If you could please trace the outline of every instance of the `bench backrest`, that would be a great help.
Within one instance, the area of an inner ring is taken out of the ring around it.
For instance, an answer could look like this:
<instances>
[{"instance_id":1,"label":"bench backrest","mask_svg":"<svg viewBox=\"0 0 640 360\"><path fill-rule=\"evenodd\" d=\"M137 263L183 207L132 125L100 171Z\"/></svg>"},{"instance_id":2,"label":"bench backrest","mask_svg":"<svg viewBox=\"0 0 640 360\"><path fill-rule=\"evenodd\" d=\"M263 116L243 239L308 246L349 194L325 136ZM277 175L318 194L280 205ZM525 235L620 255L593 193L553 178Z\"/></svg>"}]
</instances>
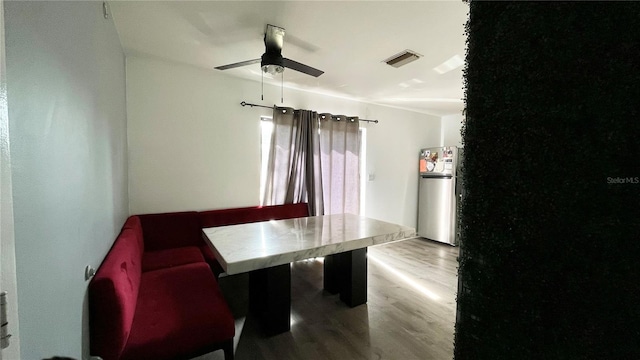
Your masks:
<instances>
[{"instance_id":1,"label":"bench backrest","mask_svg":"<svg viewBox=\"0 0 640 360\"><path fill-rule=\"evenodd\" d=\"M98 355L107 360L118 359L128 339L136 307L141 277L141 261L144 248L143 241L140 235L140 223L138 218L134 216L129 218L89 285L89 309L91 354Z\"/></svg>"},{"instance_id":2,"label":"bench backrest","mask_svg":"<svg viewBox=\"0 0 640 360\"><path fill-rule=\"evenodd\" d=\"M213 210L199 212L200 222L202 228L257 222L261 221L285 219L301 217L305 217L309 215L308 206L306 203L299 203L297 204L292 204L265 206L261 206L240 208Z\"/></svg>"},{"instance_id":3,"label":"bench backrest","mask_svg":"<svg viewBox=\"0 0 640 360\"><path fill-rule=\"evenodd\" d=\"M145 246L145 250L150 251L162 250L167 249L186 246L199 246L203 244L202 235L202 229L199 218L198 213L193 210L188 212L179 212L139 215L141 222Z\"/></svg>"}]
</instances>

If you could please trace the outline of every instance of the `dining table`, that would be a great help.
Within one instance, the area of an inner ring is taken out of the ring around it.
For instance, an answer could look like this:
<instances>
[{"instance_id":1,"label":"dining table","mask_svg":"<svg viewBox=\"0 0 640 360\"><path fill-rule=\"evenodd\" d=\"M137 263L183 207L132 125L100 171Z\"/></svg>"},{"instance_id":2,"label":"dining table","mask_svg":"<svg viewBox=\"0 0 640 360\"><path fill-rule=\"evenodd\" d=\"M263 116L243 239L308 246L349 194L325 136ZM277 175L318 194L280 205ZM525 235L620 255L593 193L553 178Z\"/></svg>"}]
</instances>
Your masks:
<instances>
[{"instance_id":1,"label":"dining table","mask_svg":"<svg viewBox=\"0 0 640 360\"><path fill-rule=\"evenodd\" d=\"M313 258L324 257L323 280L324 289L331 294L340 294L340 300L352 307L367 303L367 247L413 238L417 235L414 228L354 214L344 213L248 223L207 228L203 228L203 237L227 275L249 273L249 308L251 313L257 316L266 335L276 335L290 330L291 304L291 262Z\"/></svg>"}]
</instances>

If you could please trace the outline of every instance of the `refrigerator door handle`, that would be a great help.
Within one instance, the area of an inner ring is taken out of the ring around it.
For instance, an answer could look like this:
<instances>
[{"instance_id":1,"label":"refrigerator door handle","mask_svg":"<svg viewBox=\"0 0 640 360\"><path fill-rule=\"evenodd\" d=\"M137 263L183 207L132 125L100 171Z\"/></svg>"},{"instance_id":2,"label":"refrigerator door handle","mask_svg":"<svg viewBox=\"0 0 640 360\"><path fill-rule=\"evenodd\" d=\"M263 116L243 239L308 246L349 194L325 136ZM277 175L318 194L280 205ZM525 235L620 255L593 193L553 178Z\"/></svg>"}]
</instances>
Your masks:
<instances>
[{"instance_id":1,"label":"refrigerator door handle","mask_svg":"<svg viewBox=\"0 0 640 360\"><path fill-rule=\"evenodd\" d=\"M456 196L460 193L458 191L459 189L459 185L457 180L455 183L454 192L454 193Z\"/></svg>"},{"instance_id":2,"label":"refrigerator door handle","mask_svg":"<svg viewBox=\"0 0 640 360\"><path fill-rule=\"evenodd\" d=\"M453 178L453 175L426 175L422 174L421 177L421 178L426 179L449 179Z\"/></svg>"}]
</instances>

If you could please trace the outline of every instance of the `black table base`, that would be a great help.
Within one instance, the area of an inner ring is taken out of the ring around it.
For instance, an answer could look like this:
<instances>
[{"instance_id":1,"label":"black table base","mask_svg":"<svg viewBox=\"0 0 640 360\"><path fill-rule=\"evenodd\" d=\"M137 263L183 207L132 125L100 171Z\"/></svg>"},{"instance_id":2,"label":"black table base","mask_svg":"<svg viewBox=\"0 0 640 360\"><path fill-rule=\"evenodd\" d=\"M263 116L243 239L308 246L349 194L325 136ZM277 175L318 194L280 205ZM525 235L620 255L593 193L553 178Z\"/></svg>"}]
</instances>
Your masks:
<instances>
[{"instance_id":1,"label":"black table base","mask_svg":"<svg viewBox=\"0 0 640 360\"><path fill-rule=\"evenodd\" d=\"M249 306L251 313L258 317L264 332L267 336L276 335L290 330L291 300L291 270L290 263L273 267L251 271L249 277ZM324 265L324 289L333 294L339 293L341 300L351 307L367 303L367 248L366 248L325 256Z\"/></svg>"},{"instance_id":2,"label":"black table base","mask_svg":"<svg viewBox=\"0 0 640 360\"><path fill-rule=\"evenodd\" d=\"M258 317L264 332L267 336L270 336L285 332L290 330L291 288L291 270L290 263L278 266L252 271L249 276L249 306L251 313Z\"/></svg>"},{"instance_id":3,"label":"black table base","mask_svg":"<svg viewBox=\"0 0 640 360\"><path fill-rule=\"evenodd\" d=\"M367 248L350 251L326 256L324 262L324 289L333 294L340 293L340 299L352 308L367 302Z\"/></svg>"}]
</instances>

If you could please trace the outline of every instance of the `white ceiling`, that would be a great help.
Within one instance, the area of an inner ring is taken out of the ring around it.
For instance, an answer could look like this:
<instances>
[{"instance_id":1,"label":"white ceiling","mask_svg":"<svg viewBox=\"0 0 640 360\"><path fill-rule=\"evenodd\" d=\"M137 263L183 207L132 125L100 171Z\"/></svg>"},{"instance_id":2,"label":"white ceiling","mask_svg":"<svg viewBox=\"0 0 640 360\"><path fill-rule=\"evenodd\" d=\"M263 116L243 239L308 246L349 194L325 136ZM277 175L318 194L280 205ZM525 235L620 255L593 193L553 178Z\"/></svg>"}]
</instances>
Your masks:
<instances>
[{"instance_id":1,"label":"white ceiling","mask_svg":"<svg viewBox=\"0 0 640 360\"><path fill-rule=\"evenodd\" d=\"M463 108L462 67L441 75L433 69L456 54L464 58L465 44L464 25L467 19L468 6L461 1L199 1L193 2L181 1L113 1L109 4L126 56L143 54L213 70L217 66L258 58L264 53L263 35L267 23L286 28L282 56L325 71L318 79L286 68L284 74L284 87L332 95L438 115L460 114ZM424 57L400 68L393 68L382 61L406 49L415 51ZM260 64L222 71L226 74L261 82ZM265 81L280 85L281 80L278 74L274 80L265 77Z\"/></svg>"}]
</instances>

